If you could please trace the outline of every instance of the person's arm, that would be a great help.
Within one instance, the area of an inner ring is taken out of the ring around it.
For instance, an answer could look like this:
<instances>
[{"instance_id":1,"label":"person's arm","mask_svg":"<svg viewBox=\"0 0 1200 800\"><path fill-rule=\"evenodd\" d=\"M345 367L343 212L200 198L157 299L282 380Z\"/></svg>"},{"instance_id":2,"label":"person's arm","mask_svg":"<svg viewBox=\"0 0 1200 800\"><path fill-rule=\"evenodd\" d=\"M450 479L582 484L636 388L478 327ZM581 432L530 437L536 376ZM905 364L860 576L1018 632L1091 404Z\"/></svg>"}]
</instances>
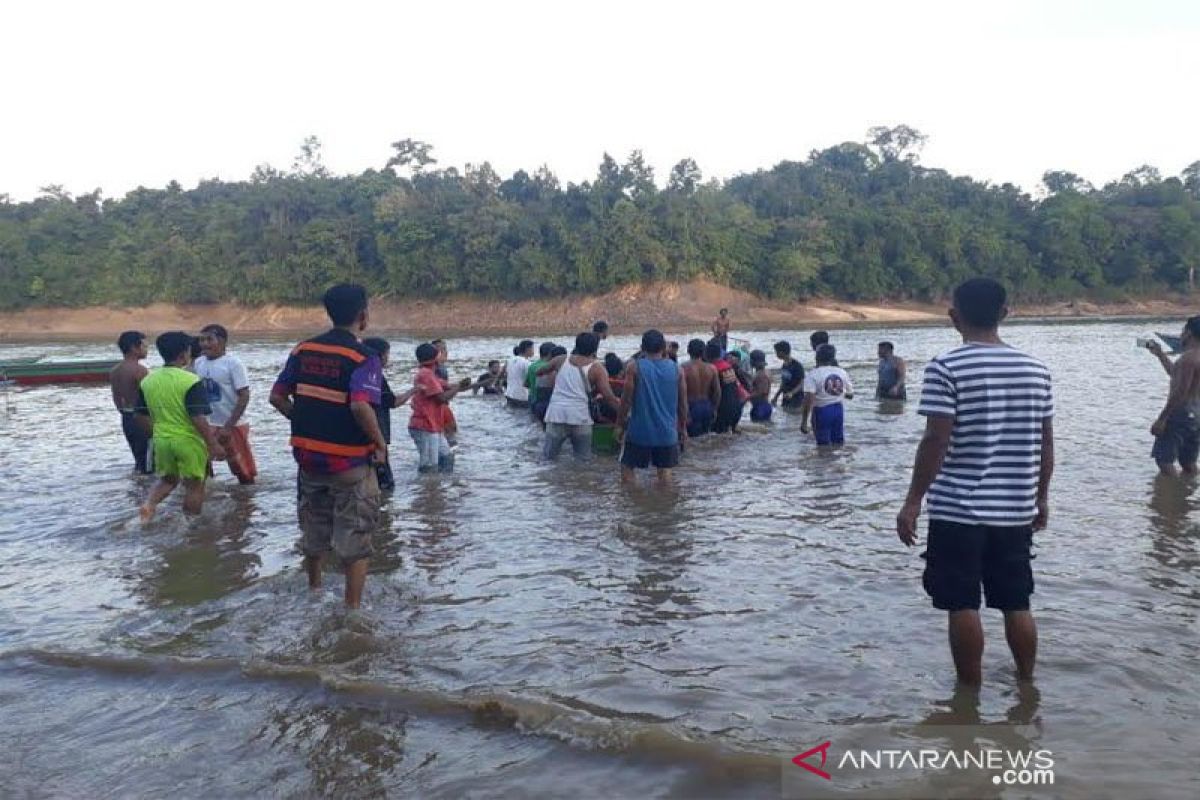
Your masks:
<instances>
[{"instance_id":1,"label":"person's arm","mask_svg":"<svg viewBox=\"0 0 1200 800\"><path fill-rule=\"evenodd\" d=\"M1156 356L1162 366L1168 375L1172 374L1174 364L1163 350L1161 344L1155 340L1150 340L1147 345L1147 349Z\"/></svg>"},{"instance_id":2,"label":"person's arm","mask_svg":"<svg viewBox=\"0 0 1200 800\"><path fill-rule=\"evenodd\" d=\"M129 410L124 404L122 395L118 389L120 364L111 371L109 376L112 399L115 408L120 412L125 412Z\"/></svg>"},{"instance_id":3,"label":"person's arm","mask_svg":"<svg viewBox=\"0 0 1200 800\"><path fill-rule=\"evenodd\" d=\"M1053 426L1053 417L1046 417L1042 423L1042 437L1041 458L1037 497L1037 511L1033 524L1033 530L1038 531L1045 529L1048 523L1049 512L1048 495L1049 487L1055 466L1055 456Z\"/></svg>"},{"instance_id":4,"label":"person's arm","mask_svg":"<svg viewBox=\"0 0 1200 800\"><path fill-rule=\"evenodd\" d=\"M854 387L848 373L845 380L844 395L845 399L849 400L853 399L854 393Z\"/></svg>"},{"instance_id":5,"label":"person's arm","mask_svg":"<svg viewBox=\"0 0 1200 800\"><path fill-rule=\"evenodd\" d=\"M553 358L536 371L536 375L540 376L555 372L560 369L563 363L567 360L568 356L561 355Z\"/></svg>"},{"instance_id":6,"label":"person's arm","mask_svg":"<svg viewBox=\"0 0 1200 800\"><path fill-rule=\"evenodd\" d=\"M248 406L250 399L249 381L244 366L239 360L235 360L231 371L231 375L237 396L235 406L223 428L231 431L236 427Z\"/></svg>"},{"instance_id":7,"label":"person's arm","mask_svg":"<svg viewBox=\"0 0 1200 800\"><path fill-rule=\"evenodd\" d=\"M806 391L803 396L803 400L801 408L801 432L806 434L810 432L809 418L815 401L815 394Z\"/></svg>"},{"instance_id":8,"label":"person's arm","mask_svg":"<svg viewBox=\"0 0 1200 800\"><path fill-rule=\"evenodd\" d=\"M398 408L408 403L417 391L414 389L410 389L394 396L393 408Z\"/></svg>"},{"instance_id":9,"label":"person's arm","mask_svg":"<svg viewBox=\"0 0 1200 800\"><path fill-rule=\"evenodd\" d=\"M135 419L144 434L148 437L153 437L153 424L145 397L139 386L137 393L137 397L134 409Z\"/></svg>"},{"instance_id":10,"label":"person's arm","mask_svg":"<svg viewBox=\"0 0 1200 800\"><path fill-rule=\"evenodd\" d=\"M284 367L272 388L269 399L270 405L286 418L290 419L293 411L293 403L292 398L295 391L296 381L295 376L297 368L295 356L289 355Z\"/></svg>"},{"instance_id":11,"label":"person's arm","mask_svg":"<svg viewBox=\"0 0 1200 800\"><path fill-rule=\"evenodd\" d=\"M619 409L622 400L612 391L607 372L604 366L598 362L594 362L589 368L589 373L594 391L600 394L603 402L613 409Z\"/></svg>"},{"instance_id":12,"label":"person's arm","mask_svg":"<svg viewBox=\"0 0 1200 800\"><path fill-rule=\"evenodd\" d=\"M900 540L909 547L916 543L916 524L924 497L937 476L949 447L955 419L949 416L928 416L925 432L918 447L909 488L904 505L897 517L897 530Z\"/></svg>"},{"instance_id":13,"label":"person's arm","mask_svg":"<svg viewBox=\"0 0 1200 800\"><path fill-rule=\"evenodd\" d=\"M678 369L677 414L677 427L682 441L687 439L688 415L689 411L688 404L688 397L686 377L681 369Z\"/></svg>"},{"instance_id":14,"label":"person's arm","mask_svg":"<svg viewBox=\"0 0 1200 800\"><path fill-rule=\"evenodd\" d=\"M625 383L621 397L621 402L616 423L614 427L620 439L620 432L624 430L632 410L638 374L636 362L632 362L626 366Z\"/></svg>"},{"instance_id":15,"label":"person's arm","mask_svg":"<svg viewBox=\"0 0 1200 800\"><path fill-rule=\"evenodd\" d=\"M188 389L184 399L186 410L193 425L208 446L210 456L214 460L224 460L225 452L218 439L216 429L209 424L207 417L211 413L211 409L204 386L202 381L198 381Z\"/></svg>"},{"instance_id":16,"label":"person's arm","mask_svg":"<svg viewBox=\"0 0 1200 800\"><path fill-rule=\"evenodd\" d=\"M890 390L890 394L895 397L899 397L905 389L906 385L907 367L904 359L898 357L894 358L896 362L897 376L896 382Z\"/></svg>"},{"instance_id":17,"label":"person's arm","mask_svg":"<svg viewBox=\"0 0 1200 800\"><path fill-rule=\"evenodd\" d=\"M1161 436L1165 431L1169 420L1176 412L1184 407L1192 393L1197 377L1196 361L1188 357L1181 357L1173 367L1170 390L1166 404L1151 429L1152 435Z\"/></svg>"},{"instance_id":18,"label":"person's arm","mask_svg":"<svg viewBox=\"0 0 1200 800\"><path fill-rule=\"evenodd\" d=\"M374 455L376 462L383 463L387 461L387 443L379 427L378 418L374 407L370 402L360 401L351 401L350 406L352 414L358 426L369 438L375 449Z\"/></svg>"},{"instance_id":19,"label":"person's arm","mask_svg":"<svg viewBox=\"0 0 1200 800\"><path fill-rule=\"evenodd\" d=\"M721 394L720 378L714 366L709 372L708 389L708 396L711 404L714 411L720 406Z\"/></svg>"}]
</instances>

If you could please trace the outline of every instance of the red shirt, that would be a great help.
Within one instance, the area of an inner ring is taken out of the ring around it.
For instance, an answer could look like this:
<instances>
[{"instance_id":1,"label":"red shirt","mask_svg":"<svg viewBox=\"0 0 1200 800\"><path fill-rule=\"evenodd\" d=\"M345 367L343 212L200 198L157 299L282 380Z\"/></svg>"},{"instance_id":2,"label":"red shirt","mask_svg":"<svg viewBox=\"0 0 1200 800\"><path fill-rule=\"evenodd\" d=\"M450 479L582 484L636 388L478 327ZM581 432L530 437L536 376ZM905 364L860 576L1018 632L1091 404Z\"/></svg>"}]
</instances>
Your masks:
<instances>
[{"instance_id":1,"label":"red shirt","mask_svg":"<svg viewBox=\"0 0 1200 800\"><path fill-rule=\"evenodd\" d=\"M414 380L415 393L410 400L412 411L409 428L424 431L439 433L445 428L447 402L438 397L449 388L449 384L438 377L432 367L421 366L418 370Z\"/></svg>"}]
</instances>

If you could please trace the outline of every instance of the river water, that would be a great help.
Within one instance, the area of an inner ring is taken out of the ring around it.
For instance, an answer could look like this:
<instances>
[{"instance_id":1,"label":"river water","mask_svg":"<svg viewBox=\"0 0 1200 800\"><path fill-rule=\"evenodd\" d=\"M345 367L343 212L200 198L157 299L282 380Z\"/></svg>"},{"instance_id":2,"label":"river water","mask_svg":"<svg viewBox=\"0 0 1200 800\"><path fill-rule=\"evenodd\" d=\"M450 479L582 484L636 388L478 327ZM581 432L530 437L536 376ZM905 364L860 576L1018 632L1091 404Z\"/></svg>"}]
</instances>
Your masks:
<instances>
[{"instance_id":1,"label":"river water","mask_svg":"<svg viewBox=\"0 0 1200 800\"><path fill-rule=\"evenodd\" d=\"M1044 358L1056 378L1058 458L1051 527L1037 537L1035 608L1042 634L1037 688L1017 689L997 613L986 613L985 686L978 696L954 690L942 615L930 607L920 585L921 558L898 543L892 526L922 426L914 406L923 362L957 341L948 326L887 331L910 364L910 405L902 414L873 402L875 330L836 330L832 337L862 392L848 409L846 450L819 455L790 415L737 436L698 440L685 456L675 491L619 488L615 459L539 464L540 433L528 419L485 397L459 399L460 447L454 476L418 478L404 410L397 412L392 456L398 482L378 535L363 611L343 612L337 575L318 596L308 594L296 554L294 475L284 424L265 402L288 342L234 341L251 374L253 435L262 481L240 488L220 466L202 517L186 522L173 498L148 528L135 519L148 482L135 477L106 386L11 389L0 408L0 796L192 797L305 796L520 797L779 797L794 755L830 738L836 749L884 733L901 743L932 723L1011 726L1022 743L1054 752L1053 789L1001 788L977 778L888 773L869 785L829 785L847 796L1196 797L1200 732L1200 559L1197 496L1190 485L1155 478L1148 429L1166 393L1167 377L1134 337L1179 323L1014 324L1006 338ZM479 373L488 358L504 358L511 340L452 340L450 370L455 377ZM0 356L108 357L109 342L0 346ZM396 337L392 384L406 385L414 341ZM757 348L783 337L806 344L807 331L751 333ZM631 336L608 342L623 355L637 347Z\"/></svg>"}]
</instances>

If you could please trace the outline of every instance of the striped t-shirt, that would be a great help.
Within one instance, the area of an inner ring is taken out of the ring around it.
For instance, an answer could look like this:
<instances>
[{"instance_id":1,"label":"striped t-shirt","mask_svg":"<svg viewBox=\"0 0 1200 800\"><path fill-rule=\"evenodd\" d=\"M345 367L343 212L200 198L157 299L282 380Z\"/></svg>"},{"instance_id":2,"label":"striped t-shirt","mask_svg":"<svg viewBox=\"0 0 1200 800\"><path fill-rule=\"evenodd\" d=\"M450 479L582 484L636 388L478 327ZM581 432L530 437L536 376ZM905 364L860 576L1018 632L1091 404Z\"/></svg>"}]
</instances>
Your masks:
<instances>
[{"instance_id":1,"label":"striped t-shirt","mask_svg":"<svg viewBox=\"0 0 1200 800\"><path fill-rule=\"evenodd\" d=\"M1043 421L1054 414L1050 373L1041 361L1007 345L968 343L936 357L926 366L919 414L955 418L948 452L927 497L929 518L973 525L1028 526L1036 515L1036 496L1040 473Z\"/></svg>"}]
</instances>

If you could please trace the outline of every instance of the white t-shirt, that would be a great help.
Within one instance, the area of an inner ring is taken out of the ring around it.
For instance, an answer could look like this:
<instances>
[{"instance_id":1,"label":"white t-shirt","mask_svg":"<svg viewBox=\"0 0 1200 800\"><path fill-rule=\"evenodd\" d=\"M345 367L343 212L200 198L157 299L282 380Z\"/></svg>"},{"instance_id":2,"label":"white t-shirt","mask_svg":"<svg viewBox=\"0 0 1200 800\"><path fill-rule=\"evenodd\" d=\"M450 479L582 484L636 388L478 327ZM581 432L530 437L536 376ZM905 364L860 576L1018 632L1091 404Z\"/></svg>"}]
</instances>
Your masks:
<instances>
[{"instance_id":1,"label":"white t-shirt","mask_svg":"<svg viewBox=\"0 0 1200 800\"><path fill-rule=\"evenodd\" d=\"M211 413L208 418L211 424L219 426L226 424L232 414L237 402L237 392L249 386L247 375L243 363L237 358L227 354L215 360L211 360L206 356L200 356L194 363L194 371L202 379L211 408Z\"/></svg>"},{"instance_id":2,"label":"white t-shirt","mask_svg":"<svg viewBox=\"0 0 1200 800\"><path fill-rule=\"evenodd\" d=\"M847 372L839 366L819 366L805 374L803 387L805 393L814 394L814 407L823 407L843 402L845 395L853 393L853 385Z\"/></svg>"},{"instance_id":3,"label":"white t-shirt","mask_svg":"<svg viewBox=\"0 0 1200 800\"><path fill-rule=\"evenodd\" d=\"M506 397L523 402L528 402L529 398L528 388L525 383L530 361L522 356L515 356L507 363L507 380Z\"/></svg>"}]
</instances>

